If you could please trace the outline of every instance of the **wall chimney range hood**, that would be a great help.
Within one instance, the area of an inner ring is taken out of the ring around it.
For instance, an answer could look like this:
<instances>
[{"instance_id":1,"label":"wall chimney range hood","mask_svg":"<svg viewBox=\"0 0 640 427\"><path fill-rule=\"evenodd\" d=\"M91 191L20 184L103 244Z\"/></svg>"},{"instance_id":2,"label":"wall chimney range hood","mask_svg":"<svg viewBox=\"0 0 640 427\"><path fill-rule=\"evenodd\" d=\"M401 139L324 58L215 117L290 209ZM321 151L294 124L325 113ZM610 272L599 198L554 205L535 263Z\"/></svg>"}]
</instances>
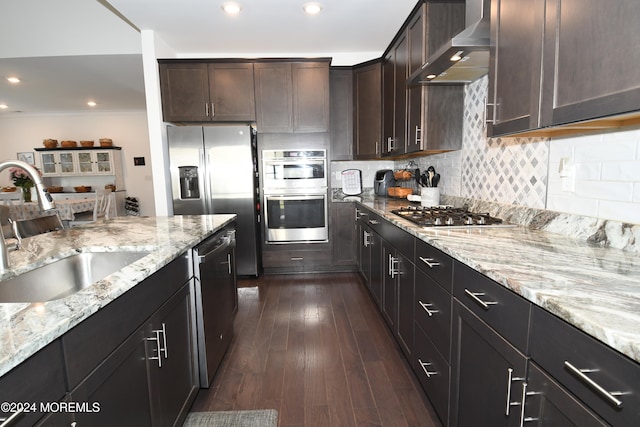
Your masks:
<instances>
[{"instance_id":1,"label":"wall chimney range hood","mask_svg":"<svg viewBox=\"0 0 640 427\"><path fill-rule=\"evenodd\" d=\"M414 72L409 78L408 85L443 84L465 84L473 81L488 73L489 61L490 29L490 0L466 0L465 17L465 29L456 35L432 54L418 71Z\"/></svg>"}]
</instances>

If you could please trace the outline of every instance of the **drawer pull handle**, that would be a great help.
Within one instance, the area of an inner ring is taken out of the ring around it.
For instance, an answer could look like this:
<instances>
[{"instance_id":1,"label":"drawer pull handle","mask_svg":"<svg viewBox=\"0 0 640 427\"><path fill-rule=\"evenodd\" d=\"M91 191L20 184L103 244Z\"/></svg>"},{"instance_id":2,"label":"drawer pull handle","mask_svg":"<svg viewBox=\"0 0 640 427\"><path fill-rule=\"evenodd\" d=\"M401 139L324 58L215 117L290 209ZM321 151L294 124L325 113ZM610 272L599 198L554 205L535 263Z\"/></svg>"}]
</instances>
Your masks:
<instances>
[{"instance_id":1,"label":"drawer pull handle","mask_svg":"<svg viewBox=\"0 0 640 427\"><path fill-rule=\"evenodd\" d=\"M440 266L440 263L436 261L432 258L419 257L420 260L424 263L430 268L434 268L436 266Z\"/></svg>"},{"instance_id":2,"label":"drawer pull handle","mask_svg":"<svg viewBox=\"0 0 640 427\"><path fill-rule=\"evenodd\" d=\"M418 301L422 308L425 310L429 317L432 317L434 313L438 313L440 311L436 310L429 310L428 306L429 307L431 307L434 305L429 303L424 303L420 300Z\"/></svg>"},{"instance_id":3,"label":"drawer pull handle","mask_svg":"<svg viewBox=\"0 0 640 427\"><path fill-rule=\"evenodd\" d=\"M437 372L430 371L426 368L432 364L428 362L421 362L423 361L419 358L418 357L418 361L423 370L428 378L429 378L432 376L437 374Z\"/></svg>"},{"instance_id":4,"label":"drawer pull handle","mask_svg":"<svg viewBox=\"0 0 640 427\"><path fill-rule=\"evenodd\" d=\"M485 310L488 310L490 307L490 305L494 305L498 304L497 302L489 301L484 301L478 297L485 296L485 293L481 292L472 292L465 288L464 293L470 298L479 305Z\"/></svg>"},{"instance_id":5,"label":"drawer pull handle","mask_svg":"<svg viewBox=\"0 0 640 427\"><path fill-rule=\"evenodd\" d=\"M616 398L615 395L619 395L623 393L619 392L610 392L606 390L586 375L585 376L585 372L594 372L598 370L594 370L578 369L568 361L564 361L564 366L573 374L584 383L593 389L612 405L616 408L622 408L623 404L621 400Z\"/></svg>"},{"instance_id":6,"label":"drawer pull handle","mask_svg":"<svg viewBox=\"0 0 640 427\"><path fill-rule=\"evenodd\" d=\"M8 427L14 424L14 421L21 417L24 411L24 406L17 411L15 412L5 419L0 419L0 427Z\"/></svg>"},{"instance_id":7,"label":"drawer pull handle","mask_svg":"<svg viewBox=\"0 0 640 427\"><path fill-rule=\"evenodd\" d=\"M396 277L396 275L400 275L399 266L399 259L389 254L388 267L388 274L392 279Z\"/></svg>"},{"instance_id":8,"label":"drawer pull handle","mask_svg":"<svg viewBox=\"0 0 640 427\"><path fill-rule=\"evenodd\" d=\"M291 257L290 260L293 261L300 261L304 260L304 257Z\"/></svg>"},{"instance_id":9,"label":"drawer pull handle","mask_svg":"<svg viewBox=\"0 0 640 427\"><path fill-rule=\"evenodd\" d=\"M521 404L521 402L511 402L511 398L512 384L515 381L524 381L526 378L518 377L513 377L513 368L508 368L507 370L508 376L507 385L506 402L505 415L508 416L510 415L510 406L517 406Z\"/></svg>"},{"instance_id":10,"label":"drawer pull handle","mask_svg":"<svg viewBox=\"0 0 640 427\"><path fill-rule=\"evenodd\" d=\"M376 225L380 223L378 221L374 219L370 219L368 222L373 225Z\"/></svg>"},{"instance_id":11,"label":"drawer pull handle","mask_svg":"<svg viewBox=\"0 0 640 427\"><path fill-rule=\"evenodd\" d=\"M371 238L372 236L373 235L365 230L363 230L363 245L365 248L372 244Z\"/></svg>"}]
</instances>

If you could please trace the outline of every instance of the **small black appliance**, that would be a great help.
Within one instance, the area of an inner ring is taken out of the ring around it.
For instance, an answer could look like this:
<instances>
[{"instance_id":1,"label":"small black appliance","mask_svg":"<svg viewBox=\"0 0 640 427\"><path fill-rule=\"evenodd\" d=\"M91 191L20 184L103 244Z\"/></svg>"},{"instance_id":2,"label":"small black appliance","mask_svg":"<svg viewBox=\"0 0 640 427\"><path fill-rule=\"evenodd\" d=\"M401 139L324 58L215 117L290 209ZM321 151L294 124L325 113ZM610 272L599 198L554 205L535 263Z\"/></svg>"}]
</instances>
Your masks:
<instances>
[{"instance_id":1,"label":"small black appliance","mask_svg":"<svg viewBox=\"0 0 640 427\"><path fill-rule=\"evenodd\" d=\"M388 196L388 188L395 186L395 180L393 171L388 169L383 170L378 170L375 175L374 182L374 191L375 195L380 196Z\"/></svg>"}]
</instances>

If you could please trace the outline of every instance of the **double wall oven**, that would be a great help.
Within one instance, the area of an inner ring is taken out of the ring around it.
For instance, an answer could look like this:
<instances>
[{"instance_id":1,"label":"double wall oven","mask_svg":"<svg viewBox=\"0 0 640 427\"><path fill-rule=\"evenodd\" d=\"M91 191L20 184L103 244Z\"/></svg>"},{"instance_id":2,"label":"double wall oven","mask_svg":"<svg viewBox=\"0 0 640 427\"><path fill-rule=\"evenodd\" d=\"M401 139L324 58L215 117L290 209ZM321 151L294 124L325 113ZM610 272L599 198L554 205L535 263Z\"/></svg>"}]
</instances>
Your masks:
<instances>
[{"instance_id":1,"label":"double wall oven","mask_svg":"<svg viewBox=\"0 0 640 427\"><path fill-rule=\"evenodd\" d=\"M263 176L265 240L269 244L279 244L309 242L328 242L327 167L326 150L305 149L307 150L263 150L262 155L262 170Z\"/></svg>"}]
</instances>

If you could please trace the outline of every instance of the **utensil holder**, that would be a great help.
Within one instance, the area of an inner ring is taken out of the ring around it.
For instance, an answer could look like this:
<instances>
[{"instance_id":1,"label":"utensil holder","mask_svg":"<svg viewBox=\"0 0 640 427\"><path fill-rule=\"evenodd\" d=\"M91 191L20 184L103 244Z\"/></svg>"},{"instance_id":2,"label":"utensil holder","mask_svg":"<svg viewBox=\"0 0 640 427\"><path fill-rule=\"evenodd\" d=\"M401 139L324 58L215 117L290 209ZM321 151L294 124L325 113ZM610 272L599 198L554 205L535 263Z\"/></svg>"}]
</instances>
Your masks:
<instances>
[{"instance_id":1,"label":"utensil holder","mask_svg":"<svg viewBox=\"0 0 640 427\"><path fill-rule=\"evenodd\" d=\"M440 204L439 199L440 201L440 193L439 188L435 187L421 187L421 206L426 207L438 206Z\"/></svg>"}]
</instances>

